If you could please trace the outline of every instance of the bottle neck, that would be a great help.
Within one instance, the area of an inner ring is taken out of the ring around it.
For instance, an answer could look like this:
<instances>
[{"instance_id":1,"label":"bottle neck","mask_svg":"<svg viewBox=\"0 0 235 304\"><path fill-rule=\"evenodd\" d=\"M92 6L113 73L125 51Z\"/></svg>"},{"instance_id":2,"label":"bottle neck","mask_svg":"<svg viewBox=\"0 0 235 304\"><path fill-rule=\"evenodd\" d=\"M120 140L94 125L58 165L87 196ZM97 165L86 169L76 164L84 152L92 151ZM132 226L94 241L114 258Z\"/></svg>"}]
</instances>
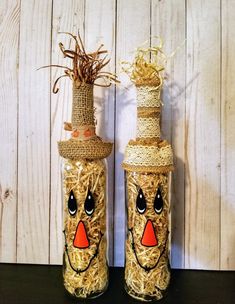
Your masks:
<instances>
[{"instance_id":1,"label":"bottle neck","mask_svg":"<svg viewBox=\"0 0 235 304\"><path fill-rule=\"evenodd\" d=\"M94 117L93 94L93 84L83 84L77 87L75 82L73 85L73 92L72 115L72 138L79 140L89 140L97 136L96 135Z\"/></svg>"},{"instance_id":2,"label":"bottle neck","mask_svg":"<svg viewBox=\"0 0 235 304\"><path fill-rule=\"evenodd\" d=\"M72 118L71 120L73 129L77 129L81 127L82 126L95 126L94 120L94 116L93 95L93 85L91 84L83 84L79 86L77 86L74 82L73 87L73 92L72 113Z\"/></svg>"},{"instance_id":3,"label":"bottle neck","mask_svg":"<svg viewBox=\"0 0 235 304\"><path fill-rule=\"evenodd\" d=\"M156 89L152 86L137 86L137 140L157 141L160 140L160 117L161 107L160 92L160 88Z\"/></svg>"}]
</instances>

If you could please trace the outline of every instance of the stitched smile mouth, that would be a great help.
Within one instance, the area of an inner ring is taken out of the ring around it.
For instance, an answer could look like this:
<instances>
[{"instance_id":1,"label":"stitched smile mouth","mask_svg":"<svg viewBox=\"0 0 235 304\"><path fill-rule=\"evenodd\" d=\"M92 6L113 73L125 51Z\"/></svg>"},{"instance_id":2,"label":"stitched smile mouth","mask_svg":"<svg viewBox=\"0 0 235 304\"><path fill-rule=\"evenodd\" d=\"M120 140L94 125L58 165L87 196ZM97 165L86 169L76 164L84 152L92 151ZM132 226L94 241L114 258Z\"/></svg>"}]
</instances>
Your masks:
<instances>
[{"instance_id":1,"label":"stitched smile mouth","mask_svg":"<svg viewBox=\"0 0 235 304\"><path fill-rule=\"evenodd\" d=\"M71 269L78 274L85 272L90 266L94 258L98 256L99 251L99 247L103 236L104 235L100 230L100 237L94 253L90 259L88 265L84 268L82 269L76 268L72 265L69 254L68 249L68 245L66 239L66 233L64 229L63 231L65 238L65 252L67 255L68 259Z\"/></svg>"},{"instance_id":2,"label":"stitched smile mouth","mask_svg":"<svg viewBox=\"0 0 235 304\"><path fill-rule=\"evenodd\" d=\"M138 257L137 254L135 246L135 244L133 232L133 228L130 228L128 229L131 234L132 239L131 246L134 253L136 259L140 267L146 271L147 272L157 267L158 263L159 263L160 259L165 252L166 250L166 246L168 239L168 232L167 235L166 239L163 245L163 249L155 264L154 265L150 267L146 266L143 266L140 262Z\"/></svg>"}]
</instances>

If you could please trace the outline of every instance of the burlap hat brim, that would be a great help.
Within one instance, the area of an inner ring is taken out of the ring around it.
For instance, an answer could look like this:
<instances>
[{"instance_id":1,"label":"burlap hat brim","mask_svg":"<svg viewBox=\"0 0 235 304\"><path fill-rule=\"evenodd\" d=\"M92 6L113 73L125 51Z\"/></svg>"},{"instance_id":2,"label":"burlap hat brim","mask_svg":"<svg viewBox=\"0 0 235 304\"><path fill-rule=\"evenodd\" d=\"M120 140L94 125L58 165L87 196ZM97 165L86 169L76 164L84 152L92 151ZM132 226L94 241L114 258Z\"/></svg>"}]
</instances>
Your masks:
<instances>
[{"instance_id":1,"label":"burlap hat brim","mask_svg":"<svg viewBox=\"0 0 235 304\"><path fill-rule=\"evenodd\" d=\"M94 137L96 138L85 141L77 140L72 138L68 140L64 141L59 141L58 144L59 155L66 159L74 160L87 159L91 160L98 159L103 159L110 155L112 151L112 147L113 145L112 143L104 142L98 137Z\"/></svg>"}]
</instances>

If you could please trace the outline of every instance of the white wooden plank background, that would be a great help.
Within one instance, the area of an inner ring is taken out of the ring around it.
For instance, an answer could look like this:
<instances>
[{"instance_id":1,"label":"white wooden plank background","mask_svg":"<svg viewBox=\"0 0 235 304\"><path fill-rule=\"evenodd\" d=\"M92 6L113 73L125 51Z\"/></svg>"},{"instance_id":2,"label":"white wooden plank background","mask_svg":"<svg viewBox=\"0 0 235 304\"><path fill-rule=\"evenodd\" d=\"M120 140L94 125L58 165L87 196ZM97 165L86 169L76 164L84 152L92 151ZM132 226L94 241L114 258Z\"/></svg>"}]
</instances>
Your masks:
<instances>
[{"instance_id":1,"label":"white wooden plank background","mask_svg":"<svg viewBox=\"0 0 235 304\"><path fill-rule=\"evenodd\" d=\"M43 73L36 72L36 69L50 60L51 46L51 21L52 1L33 1L21 0L20 31L19 54L19 75L18 79L19 91L19 97L18 101L19 105L18 144L18 201L17 234L17 262L22 263L26 261L29 263L49 263L49 216L50 208L49 203L50 177L50 71L48 70Z\"/></svg>"},{"instance_id":2,"label":"white wooden plank background","mask_svg":"<svg viewBox=\"0 0 235 304\"><path fill-rule=\"evenodd\" d=\"M162 135L171 142L174 148L176 169L172 176L172 268L235 269L235 191L235 136L234 125L235 103L234 79L235 71L234 57L235 47L235 0L209 0L205 1L179 0L125 0L67 0L20 0L2 1L0 3L0 146L0 262L61 264L63 247L62 224L61 182L60 173L61 161L57 152L57 141L68 136L63 129L63 121L70 121L71 109L71 84L69 80L61 80L59 94L51 94L51 84L63 71L56 69L35 71L40 66L52 63L65 64L64 59L57 45L61 41L66 45L71 44L71 39L58 32L67 31L75 33L79 30L89 50L103 42L111 55L110 71L120 72L120 61L132 58L135 47L147 40L153 44L153 36L158 35L164 38L166 54L170 53L180 46L174 57L169 60L166 70L167 76L163 93L163 106ZM122 85L105 90L95 89L95 101L98 123L97 132L107 140L114 141L114 150L108 161L108 227L110 264L124 265L125 217L124 190L124 176L121 166L124 149L129 139L135 137L136 115L135 90L125 75L120 74Z\"/></svg>"},{"instance_id":3,"label":"white wooden plank background","mask_svg":"<svg viewBox=\"0 0 235 304\"><path fill-rule=\"evenodd\" d=\"M19 54L18 49L19 33L20 1L16 0L10 1L6 0L0 2L0 39L1 43L0 54L0 109L1 116L0 121L0 136L1 140L0 155L0 242L0 260L7 262L16 262L16 235L17 213L17 128L17 110L18 82L17 84L18 71L17 67Z\"/></svg>"},{"instance_id":4,"label":"white wooden plank background","mask_svg":"<svg viewBox=\"0 0 235 304\"><path fill-rule=\"evenodd\" d=\"M221 182L221 254L220 265L221 269L229 270L235 268L235 256L234 252L235 246L235 235L234 231L235 223L235 189L234 185L235 177L235 172L234 168L235 160L235 130L234 126L235 110L235 89L234 85L235 79L235 63L234 59L235 49L235 0L230 1L222 1L222 12L221 16L222 32L222 43L221 48L222 52L221 73L221 94L222 96L221 103Z\"/></svg>"},{"instance_id":5,"label":"white wooden plank background","mask_svg":"<svg viewBox=\"0 0 235 304\"><path fill-rule=\"evenodd\" d=\"M193 1L189 0L187 4L187 64L186 83L188 84L186 92L186 133L185 137L186 145L186 149L185 164L186 168L185 201L185 268L201 268L218 269L220 256L220 1L209 0L207 1Z\"/></svg>"}]
</instances>

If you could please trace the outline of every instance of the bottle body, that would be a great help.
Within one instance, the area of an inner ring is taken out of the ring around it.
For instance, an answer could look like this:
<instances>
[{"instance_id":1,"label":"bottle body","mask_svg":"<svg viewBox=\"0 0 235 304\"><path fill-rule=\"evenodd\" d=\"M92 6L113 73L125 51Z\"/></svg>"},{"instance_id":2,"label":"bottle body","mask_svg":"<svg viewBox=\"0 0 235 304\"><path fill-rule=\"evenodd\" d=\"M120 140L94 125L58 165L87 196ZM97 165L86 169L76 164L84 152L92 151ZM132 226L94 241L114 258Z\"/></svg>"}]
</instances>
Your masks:
<instances>
[{"instance_id":1,"label":"bottle body","mask_svg":"<svg viewBox=\"0 0 235 304\"><path fill-rule=\"evenodd\" d=\"M63 263L63 271L64 285L66 289L70 294L79 298L94 298L102 294L106 289L108 285L107 247L106 234L106 165L104 160L81 160L79 161L65 160L63 171L63 185L64 207L64 231L65 245Z\"/></svg>"},{"instance_id":2,"label":"bottle body","mask_svg":"<svg viewBox=\"0 0 235 304\"><path fill-rule=\"evenodd\" d=\"M170 278L170 273L168 253L169 229L169 212L168 189L168 174L158 173L149 173L126 171L126 201L128 213L127 222L126 254L125 267L125 289L129 295L140 300L147 301L158 300L162 298L165 291L169 284Z\"/></svg>"}]
</instances>

